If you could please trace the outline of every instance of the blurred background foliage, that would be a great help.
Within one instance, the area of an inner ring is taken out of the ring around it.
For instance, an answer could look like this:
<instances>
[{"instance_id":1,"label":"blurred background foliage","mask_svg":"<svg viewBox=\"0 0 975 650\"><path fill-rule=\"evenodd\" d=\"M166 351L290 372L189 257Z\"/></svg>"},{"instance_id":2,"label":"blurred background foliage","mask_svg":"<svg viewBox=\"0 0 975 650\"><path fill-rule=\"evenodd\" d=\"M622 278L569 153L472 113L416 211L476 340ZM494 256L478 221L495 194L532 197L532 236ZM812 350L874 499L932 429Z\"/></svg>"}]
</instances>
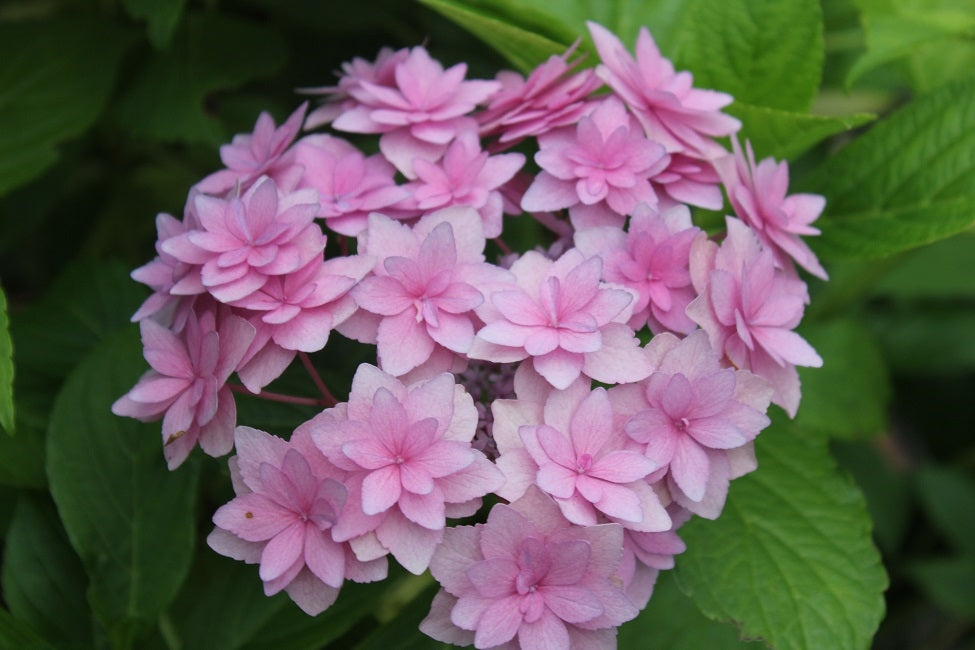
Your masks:
<instances>
[{"instance_id":1,"label":"blurred background foliage","mask_svg":"<svg viewBox=\"0 0 975 650\"><path fill-rule=\"evenodd\" d=\"M71 488L47 481L50 464L84 475L70 458L44 458L50 435L68 441L60 454L109 453L118 442L71 440L73 407L84 408L84 380L121 394L138 375L113 376L123 361L83 362L95 348L135 332L128 319L146 293L126 275L153 256L155 213L181 214L188 187L219 166L218 147L236 133L250 131L259 112L268 109L279 122L302 100L294 89L332 84L340 64L354 56L373 58L380 47L425 44L443 63L469 61L471 77L486 77L511 63L444 16L468 27L492 16L519 30L499 33L492 44L522 68L571 41L585 17L603 21L632 43L638 26L647 21L668 56L681 52L680 29L701 12L719 11L720 2L649 0L614 3L615 14L598 1L368 0L340 4L312 0L8 0L0 6L0 305L0 383L10 380L13 341L14 403L0 390L0 425L14 434L0 437L0 532L4 545L0 647L325 647L434 647L414 631L428 604L429 580L395 573L394 586L349 585L326 621L305 617L282 596L265 600L253 570L213 554L198 541L176 540L174 553L192 554L192 568L162 586L173 605L157 616L149 596L120 604L89 586L100 558L78 557L78 539L69 539L49 493ZM814 283L806 335L827 360L826 368L802 373L806 399L796 423L807 429L827 429L835 457L864 492L891 585L886 594L887 613L873 642L874 648L975 649L975 232L963 231L927 246L864 260L828 255L831 284ZM820 188L824 161L867 127L870 113L884 117L913 98L975 75L975 7L972 2L936 0L822 0L824 69L819 92L797 103L811 103L810 141L783 143L786 153L804 152L792 165L794 187ZM659 647L732 647L739 644L734 627L709 624L665 575L640 629L660 629ZM181 510L206 532L211 512L231 494L224 461L197 456L187 472L140 479L145 490L187 495ZM287 436L295 414L244 401L239 420ZM158 427L125 423L117 433L131 454L158 454ZM326 361L321 371L339 385L368 351ZM116 612L143 606L152 616L140 626ZM681 631L665 618L675 607L691 608ZM639 647L639 633L622 629L623 647ZM690 66L706 52L688 52L683 63ZM961 127L972 144L970 121Z\"/></svg>"}]
</instances>

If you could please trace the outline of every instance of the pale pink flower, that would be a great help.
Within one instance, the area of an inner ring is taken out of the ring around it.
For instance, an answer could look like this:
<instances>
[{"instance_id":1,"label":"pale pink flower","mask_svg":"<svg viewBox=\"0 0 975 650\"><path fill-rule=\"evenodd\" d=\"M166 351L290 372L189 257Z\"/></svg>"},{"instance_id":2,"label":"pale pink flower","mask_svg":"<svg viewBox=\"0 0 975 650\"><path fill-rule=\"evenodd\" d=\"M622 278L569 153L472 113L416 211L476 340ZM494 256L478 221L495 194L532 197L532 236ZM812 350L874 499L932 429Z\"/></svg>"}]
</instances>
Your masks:
<instances>
[{"instance_id":1,"label":"pale pink flower","mask_svg":"<svg viewBox=\"0 0 975 650\"><path fill-rule=\"evenodd\" d=\"M828 279L827 274L808 245L801 239L800 235L818 235L821 231L809 225L818 218L825 205L824 197L812 194L786 194L789 182L788 162L777 162L771 157L764 159L757 164L750 142L746 141L746 148L743 152L737 138L732 138L733 154L719 159L714 162L737 216L754 230L764 246L771 250L779 268L790 269L790 258L807 271L824 280Z\"/></svg>"},{"instance_id":2,"label":"pale pink flower","mask_svg":"<svg viewBox=\"0 0 975 650\"><path fill-rule=\"evenodd\" d=\"M727 217L727 239L718 247L710 242L703 242L699 253L692 256L692 276L700 295L687 307L687 314L707 332L715 349L723 352L735 367L748 370L768 380L774 388L773 402L783 407L792 418L796 413L800 398L800 387L796 365L820 367L823 360L806 341L792 330L800 323L808 296L807 286L801 280L777 268L770 250L763 248L755 232L740 220Z\"/></svg>"},{"instance_id":3,"label":"pale pink flower","mask_svg":"<svg viewBox=\"0 0 975 650\"><path fill-rule=\"evenodd\" d=\"M682 204L660 212L644 204L639 204L631 216L627 232L615 227L600 227L575 232L575 244L586 256L599 256L603 261L602 277L605 281L626 287L637 295L629 325L636 331L648 324L654 333L666 330L687 334L697 327L685 314L684 309L697 295L692 285L689 269L691 244L705 233L692 225L689 210Z\"/></svg>"},{"instance_id":4,"label":"pale pink flower","mask_svg":"<svg viewBox=\"0 0 975 650\"><path fill-rule=\"evenodd\" d=\"M442 159L435 164L419 158L412 163L417 180L407 186L413 191L413 202L422 213L451 206L469 206L477 210L481 218L485 237L490 238L498 237L502 231L503 198L499 188L510 180L523 165L525 161L523 154L515 153L491 156L481 150L477 135L472 131L465 131L449 144Z\"/></svg>"},{"instance_id":5,"label":"pale pink flower","mask_svg":"<svg viewBox=\"0 0 975 650\"><path fill-rule=\"evenodd\" d=\"M226 169L215 172L198 183L194 188L204 193L223 196L238 185L243 192L262 176L269 176L282 190L289 191L295 188L302 174L302 168L296 164L294 152L288 149L301 127L307 107L306 101L289 116L281 126L276 128L272 117L266 112L262 112L256 121L253 133L234 136L232 143L221 146L220 155Z\"/></svg>"},{"instance_id":6,"label":"pale pink flower","mask_svg":"<svg viewBox=\"0 0 975 650\"><path fill-rule=\"evenodd\" d=\"M263 177L239 198L222 199L201 194L196 196L194 206L201 226L162 242L163 251L186 263L201 265L201 280L206 290L218 300L227 303L243 299L262 287L270 276L292 273L320 255L325 247L325 237L314 219L319 206L315 190L301 190L289 193L281 193L271 178Z\"/></svg>"},{"instance_id":7,"label":"pale pink flower","mask_svg":"<svg viewBox=\"0 0 975 650\"><path fill-rule=\"evenodd\" d=\"M345 481L350 496L339 527L334 531L337 539L350 540L362 560L390 553L409 571L418 574L425 570L443 534L446 517L467 516L476 512L482 496L497 489L504 480L499 470L479 452L470 447L478 419L472 400L448 372L409 386L374 367L363 363L354 376L348 404L328 409L304 426L328 459L347 474Z\"/></svg>"},{"instance_id":8,"label":"pale pink flower","mask_svg":"<svg viewBox=\"0 0 975 650\"><path fill-rule=\"evenodd\" d=\"M615 649L617 626L637 616L638 610L623 592L617 575L623 543L622 529L612 523L578 528L565 521L549 497L533 490L511 505L494 505L485 524L449 528L431 564L431 571L442 587L419 629L438 640L478 648L560 648L580 650Z\"/></svg>"},{"instance_id":9,"label":"pale pink flower","mask_svg":"<svg viewBox=\"0 0 975 650\"><path fill-rule=\"evenodd\" d=\"M348 491L341 483L342 472L331 466L310 442L301 443L299 434L289 443L261 431L247 427L238 427L235 435L237 455L231 459L230 468L237 497L217 510L212 519L216 527L206 540L215 551L232 558L260 564L259 575L264 584L265 595L270 596L284 589L302 610L313 616L322 612L334 602L345 579L367 582L385 578L387 571L385 558L360 563L346 543L335 542L331 534L347 501Z\"/></svg>"},{"instance_id":10,"label":"pale pink flower","mask_svg":"<svg viewBox=\"0 0 975 650\"><path fill-rule=\"evenodd\" d=\"M557 389L566 388L582 375L607 383L636 381L648 375L650 368L631 329L625 323L630 319L634 294L621 287L600 283L602 263L599 258L586 258L578 249L570 249L555 262L532 250L526 253L510 267L518 283L491 293L490 304L479 313L487 325L477 332L477 338L468 355L472 358L501 362L510 362L530 358L535 370Z\"/></svg>"},{"instance_id":11,"label":"pale pink flower","mask_svg":"<svg viewBox=\"0 0 975 650\"><path fill-rule=\"evenodd\" d=\"M602 26L592 22L586 22L602 63L597 69L597 75L623 99L646 129L647 136L664 145L668 152L681 152L708 159L724 154L725 150L711 138L730 135L740 129L740 121L719 111L734 100L729 94L694 88L692 74L686 71L676 72L671 62L662 56L648 30L642 27L637 41L635 61L618 37Z\"/></svg>"},{"instance_id":12,"label":"pale pink flower","mask_svg":"<svg viewBox=\"0 0 975 650\"><path fill-rule=\"evenodd\" d=\"M221 456L232 449L236 410L232 393L226 382L243 356L255 334L254 328L241 318L225 313L218 320L213 310L206 311L189 317L181 337L150 319L141 320L140 325L145 358L152 367L126 395L116 400L112 407L113 414L151 421L163 416L162 434L165 456L170 469L178 468L198 441L202 449L211 456Z\"/></svg>"},{"instance_id":13,"label":"pale pink flower","mask_svg":"<svg viewBox=\"0 0 975 650\"><path fill-rule=\"evenodd\" d=\"M531 212L547 211L569 208L574 226L578 229L600 225L620 225L640 201L656 206L657 196L648 179L666 168L669 158L661 144L647 139L620 101L613 96L597 104L590 114L582 117L575 128L564 128L549 132L539 137L539 151L534 158L542 169L522 199L522 209Z\"/></svg>"},{"instance_id":14,"label":"pale pink flower","mask_svg":"<svg viewBox=\"0 0 975 650\"><path fill-rule=\"evenodd\" d=\"M683 203L711 210L721 210L724 204L719 175L710 161L682 153L670 153L670 161L666 169L649 179L660 200L660 208L664 209L670 205Z\"/></svg>"},{"instance_id":15,"label":"pale pink flower","mask_svg":"<svg viewBox=\"0 0 975 650\"><path fill-rule=\"evenodd\" d=\"M629 529L624 529L623 555L620 567L619 576L623 582L626 595L641 610L647 606L660 570L672 569L675 565L674 556L684 552L687 547L675 531L689 519L691 513L676 503L671 503L666 509L674 525L670 530L659 532L642 532Z\"/></svg>"}]
</instances>

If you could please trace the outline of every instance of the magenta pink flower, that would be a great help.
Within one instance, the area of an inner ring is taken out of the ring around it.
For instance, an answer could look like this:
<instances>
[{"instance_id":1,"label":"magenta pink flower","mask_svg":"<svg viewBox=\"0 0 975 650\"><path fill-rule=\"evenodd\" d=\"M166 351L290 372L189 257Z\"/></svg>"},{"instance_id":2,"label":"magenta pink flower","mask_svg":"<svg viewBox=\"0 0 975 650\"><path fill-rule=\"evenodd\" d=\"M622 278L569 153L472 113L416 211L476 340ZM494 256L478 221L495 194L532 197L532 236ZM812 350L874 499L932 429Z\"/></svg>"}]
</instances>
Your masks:
<instances>
[{"instance_id":1,"label":"magenta pink flower","mask_svg":"<svg viewBox=\"0 0 975 650\"><path fill-rule=\"evenodd\" d=\"M756 164L751 144L746 141L746 149L743 153L737 138L732 138L734 154L716 160L715 164L737 216L754 230L764 246L771 250L779 268L790 269L789 258L817 277L827 281L828 276L807 244L801 239L800 235L818 235L821 231L809 225L818 218L825 205L824 196L809 194L786 195L789 182L788 164L784 161L780 163L769 157Z\"/></svg>"},{"instance_id":2,"label":"magenta pink flower","mask_svg":"<svg viewBox=\"0 0 975 650\"><path fill-rule=\"evenodd\" d=\"M296 164L293 151L288 149L301 127L307 107L306 101L289 116L280 127L276 128L272 117L266 111L260 114L252 134L242 134L234 137L231 144L221 146L220 155L226 169L213 173L196 184L196 189L204 193L223 196L239 184L241 191L245 191L262 176L269 176L285 192L295 188L302 174L302 168Z\"/></svg>"},{"instance_id":3,"label":"magenta pink flower","mask_svg":"<svg viewBox=\"0 0 975 650\"><path fill-rule=\"evenodd\" d=\"M336 533L338 539L350 539L362 559L392 553L402 566L417 575L426 569L435 547L441 541L446 516L466 516L476 511L482 496L499 488L503 479L498 469L470 444L478 419L471 397L455 384L453 376L446 372L426 381L408 386L374 367L364 364L356 371L348 404L327 410L306 425L315 441L331 462L348 473L345 482L351 498Z\"/></svg>"},{"instance_id":4,"label":"magenta pink flower","mask_svg":"<svg viewBox=\"0 0 975 650\"><path fill-rule=\"evenodd\" d=\"M230 465L237 497L217 510L212 519L216 527L207 540L212 549L224 555L260 565L259 574L268 597L283 589L309 615L318 615L334 602L345 579L367 582L385 578L387 570L385 558L360 563L346 543L336 542L331 535L347 500L348 492L341 482L342 473L327 462L309 441L302 443L300 435L288 442L252 428L239 426L235 435L237 452Z\"/></svg>"},{"instance_id":5,"label":"magenta pink flower","mask_svg":"<svg viewBox=\"0 0 975 650\"><path fill-rule=\"evenodd\" d=\"M236 409L234 399L226 382L243 356L254 336L254 328L241 318L225 313L218 320L212 309L188 318L181 338L149 318L140 322L145 357L151 368L126 395L116 400L112 407L113 414L151 421L163 416L162 433L165 456L170 469L178 468L198 441L205 452L213 457L228 453L232 449Z\"/></svg>"},{"instance_id":6,"label":"magenta pink flower","mask_svg":"<svg viewBox=\"0 0 975 650\"><path fill-rule=\"evenodd\" d=\"M483 649L498 647L615 649L615 627L637 616L638 610L623 592L617 574L623 542L621 527L611 524L583 527L570 526L560 515L551 498L533 490L512 505L497 504L492 509L486 524L448 529L431 565L431 571L442 587L420 629L437 640Z\"/></svg>"},{"instance_id":7,"label":"magenta pink flower","mask_svg":"<svg viewBox=\"0 0 975 650\"><path fill-rule=\"evenodd\" d=\"M626 287L637 295L629 325L636 331L648 324L654 333L666 330L687 334L697 326L685 314L684 309L697 295L692 285L689 269L690 248L695 239L705 236L701 230L692 226L690 214L686 206L679 205L660 213L645 204L640 204L633 212L627 233L616 227L601 227L575 232L575 244L586 256L599 256L603 261L602 279Z\"/></svg>"},{"instance_id":8,"label":"magenta pink flower","mask_svg":"<svg viewBox=\"0 0 975 650\"><path fill-rule=\"evenodd\" d=\"M773 402L783 407L792 418L795 414L800 400L799 380L795 365L821 367L822 360L812 347L793 330L800 322L808 296L807 286L800 280L776 268L771 251L762 247L755 232L738 219L727 217L727 238L719 247L709 242L702 242L702 251L691 258L697 260L697 269L692 260L692 276L700 295L687 307L687 314L709 334L712 346L725 354L735 367L748 370L768 380L774 388Z\"/></svg>"},{"instance_id":9,"label":"magenta pink flower","mask_svg":"<svg viewBox=\"0 0 975 650\"><path fill-rule=\"evenodd\" d=\"M162 244L163 251L183 262L202 265L201 279L208 292L221 302L239 301L263 287L269 276L287 274L296 271L321 254L325 246L325 238L319 226L313 221L318 208L317 195L312 189L281 194L272 179L266 177L257 182L240 198L221 199L199 194L195 200L195 209L201 227L165 240Z\"/></svg>"},{"instance_id":10,"label":"magenta pink flower","mask_svg":"<svg viewBox=\"0 0 975 650\"><path fill-rule=\"evenodd\" d=\"M724 154L724 149L710 138L729 135L740 129L740 121L719 111L730 103L734 99L726 93L694 88L692 74L685 71L675 73L672 63L661 55L648 30L641 27L636 47L636 60L631 56L617 36L596 23L586 22L602 63L597 69L597 73L629 106L643 125L649 138L664 145L668 152L683 152L708 159Z\"/></svg>"},{"instance_id":11,"label":"magenta pink flower","mask_svg":"<svg viewBox=\"0 0 975 650\"><path fill-rule=\"evenodd\" d=\"M535 370L556 388L564 389L582 375L607 383L636 381L646 376L650 368L631 329L625 324L630 317L634 295L624 288L599 283L602 263L599 258L587 258L576 249L570 249L555 262L530 250L510 267L518 284L492 292L490 309L483 309L480 315L487 324L477 334L477 338L469 353L470 357L499 362L518 361L530 357Z\"/></svg>"},{"instance_id":12,"label":"magenta pink flower","mask_svg":"<svg viewBox=\"0 0 975 650\"><path fill-rule=\"evenodd\" d=\"M576 229L601 225L622 225L624 219L641 201L656 206L657 197L648 179L666 168L669 159L662 145L647 139L618 99L611 97L599 103L590 114L581 118L576 128L559 129L538 137L539 149L535 159L542 169L522 199L522 209L531 212L547 211L569 208Z\"/></svg>"}]
</instances>

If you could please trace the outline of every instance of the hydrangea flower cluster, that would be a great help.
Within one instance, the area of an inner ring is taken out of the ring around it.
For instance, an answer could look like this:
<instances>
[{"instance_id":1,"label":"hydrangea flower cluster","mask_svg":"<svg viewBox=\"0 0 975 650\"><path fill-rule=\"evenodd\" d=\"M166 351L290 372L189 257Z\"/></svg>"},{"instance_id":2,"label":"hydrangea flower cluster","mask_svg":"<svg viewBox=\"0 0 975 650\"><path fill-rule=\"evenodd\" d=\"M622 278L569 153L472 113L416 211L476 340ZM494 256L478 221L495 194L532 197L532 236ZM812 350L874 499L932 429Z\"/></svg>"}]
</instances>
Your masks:
<instances>
[{"instance_id":1,"label":"hydrangea flower cluster","mask_svg":"<svg viewBox=\"0 0 975 650\"><path fill-rule=\"evenodd\" d=\"M606 28L588 25L600 62L586 70L570 52L550 58L527 76L502 71L495 80L470 80L464 63L444 68L421 45L347 63L336 85L311 90L325 100L312 110L304 103L278 127L267 113L220 151L224 167L191 188L182 219L159 214L157 257L132 275L154 291L137 313L149 370L113 407L115 414L162 422L163 450L171 470L183 463L196 444L213 457L228 453L236 497L216 511L208 542L216 552L257 565L267 595L285 590L304 611L317 615L333 603L343 582L383 580L389 555L413 574L430 570L442 587L420 629L437 640L482 648L615 648L616 628L648 605L656 578L685 548L676 530L692 515L715 519L721 513L731 480L757 468L752 442L766 426L772 402L794 417L801 396L796 366L821 366L817 352L794 331L810 298L796 266L824 280L827 275L801 237L819 233L810 225L824 208L822 197L788 193L787 163L756 157L736 140L740 122L721 111L733 97L694 87L690 73L676 71L643 28L633 56ZM324 409L286 439L236 423L235 395L314 404ZM310 354L321 354L333 333L375 348L375 363L358 366L346 401L337 400L315 371ZM285 396L265 389L298 358L321 397ZM535 218L552 236L516 251L504 241L506 220ZM726 231L711 236L693 224L690 207L719 210L728 196ZM380 153L367 155L340 133L376 134ZM495 505L473 525L448 527L448 520L476 515L487 495Z\"/></svg>"}]
</instances>

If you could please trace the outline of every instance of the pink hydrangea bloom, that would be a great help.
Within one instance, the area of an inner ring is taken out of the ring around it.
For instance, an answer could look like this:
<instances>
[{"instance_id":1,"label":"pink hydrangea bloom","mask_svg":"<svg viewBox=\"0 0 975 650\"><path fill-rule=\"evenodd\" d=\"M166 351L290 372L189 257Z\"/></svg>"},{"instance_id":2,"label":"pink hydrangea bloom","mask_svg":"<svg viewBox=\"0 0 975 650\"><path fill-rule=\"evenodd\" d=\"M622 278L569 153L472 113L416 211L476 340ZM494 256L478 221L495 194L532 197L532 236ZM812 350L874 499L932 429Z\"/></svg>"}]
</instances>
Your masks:
<instances>
[{"instance_id":1,"label":"pink hydrangea bloom","mask_svg":"<svg viewBox=\"0 0 975 650\"><path fill-rule=\"evenodd\" d=\"M687 71L676 72L671 62L662 56L648 30L642 27L637 41L635 61L618 37L602 26L588 21L589 30L602 62L596 72L631 108L646 130L648 137L664 145L668 152L683 152L708 159L723 155L726 151L711 138L731 135L740 129L740 121L719 111L730 103L734 100L730 95L716 91L693 88L693 76Z\"/></svg>"},{"instance_id":2,"label":"pink hydrangea bloom","mask_svg":"<svg viewBox=\"0 0 975 650\"><path fill-rule=\"evenodd\" d=\"M454 376L445 372L431 379L408 386L374 367L363 363L355 374L348 403L325 411L304 426L331 463L348 473L344 483L349 488L349 500L335 533L337 539L350 540L362 560L390 553L409 571L418 574L425 570L444 530L446 517L473 515L480 503L480 497L499 488L504 479L498 469L470 444L477 422L477 414L470 396L454 382Z\"/></svg>"},{"instance_id":3,"label":"pink hydrangea bloom","mask_svg":"<svg viewBox=\"0 0 975 650\"><path fill-rule=\"evenodd\" d=\"M196 189L204 193L223 196L239 184L242 192L247 189L262 176L270 176L284 191L289 191L296 186L302 174L302 168L296 164L293 151L288 149L301 127L307 107L307 101L293 112L281 126L276 129L272 117L266 112L260 113L252 134L242 134L234 137L231 144L221 146L220 155L226 169L213 173L196 184Z\"/></svg>"},{"instance_id":4,"label":"pink hydrangea bloom","mask_svg":"<svg viewBox=\"0 0 975 650\"><path fill-rule=\"evenodd\" d=\"M475 116L480 124L480 135L485 136L500 135L499 142L512 144L526 137L540 135L558 127L577 123L579 119L589 108L583 100L602 84L592 69L585 69L575 74L568 74L578 65L579 59L572 62L567 61L575 49L575 45L561 56L555 54L531 72L527 79L512 71L499 72L496 78L501 85L500 90L493 96L485 110Z\"/></svg>"},{"instance_id":5,"label":"pink hydrangea bloom","mask_svg":"<svg viewBox=\"0 0 975 650\"><path fill-rule=\"evenodd\" d=\"M617 575L623 543L621 527L611 524L583 527L570 526L548 496L533 490L511 505L494 505L485 524L449 528L431 564L431 571L442 587L420 629L437 640L480 648L558 648L594 650L616 648L616 627L637 615L638 610L623 592Z\"/></svg>"},{"instance_id":6,"label":"pink hydrangea bloom","mask_svg":"<svg viewBox=\"0 0 975 650\"><path fill-rule=\"evenodd\" d=\"M378 260L373 275L364 279L351 293L363 311L375 315L375 329L363 318L342 327L343 334L368 342L374 334L381 368L398 377L427 362L438 348L454 354L467 354L474 340L476 318L474 312L485 300L482 292L506 282L510 276L506 271L484 262L483 250L485 244L480 217L473 208L455 207L429 214L411 228L378 214L370 215L369 229L362 234L360 249Z\"/></svg>"},{"instance_id":7,"label":"pink hydrangea bloom","mask_svg":"<svg viewBox=\"0 0 975 650\"><path fill-rule=\"evenodd\" d=\"M499 188L510 180L523 165L525 161L523 154L515 153L490 156L481 150L477 136L473 131L465 131L449 144L442 159L437 164L418 158L412 163L417 179L408 186L413 190L413 202L422 213L451 206L469 206L476 209L481 218L485 237L491 238L498 237L502 230L503 200Z\"/></svg>"},{"instance_id":8,"label":"pink hydrangea bloom","mask_svg":"<svg viewBox=\"0 0 975 650\"><path fill-rule=\"evenodd\" d=\"M674 204L686 204L717 211L723 209L724 201L720 186L720 178L714 166L710 161L681 153L671 153L668 167L650 179L651 184L656 192L662 209Z\"/></svg>"},{"instance_id":9,"label":"pink hydrangea bloom","mask_svg":"<svg viewBox=\"0 0 975 650\"><path fill-rule=\"evenodd\" d=\"M696 324L685 315L684 309L697 295L692 285L689 269L690 248L695 239L704 236L703 232L692 225L689 211L683 204L661 212L641 203L633 212L627 232L615 227L601 227L575 232L575 244L586 256L599 256L603 261L602 279L626 287L637 295L629 325L636 331L648 324L654 333L665 329L685 334L695 330Z\"/></svg>"},{"instance_id":10,"label":"pink hydrangea bloom","mask_svg":"<svg viewBox=\"0 0 975 650\"><path fill-rule=\"evenodd\" d=\"M479 313L486 324L478 334L468 356L498 362L510 362L530 358L535 370L556 388L564 389L582 375L607 383L636 381L648 375L650 368L631 329L625 323L630 319L634 294L618 286L600 283L602 263L599 258L586 258L578 249L571 249L554 261L532 250L524 254L510 268L518 283L491 293L489 308Z\"/></svg>"},{"instance_id":11,"label":"pink hydrangea bloom","mask_svg":"<svg viewBox=\"0 0 975 650\"><path fill-rule=\"evenodd\" d=\"M325 246L325 237L314 219L319 206L315 190L301 190L290 193L281 193L272 179L264 177L240 197L234 197L226 200L201 194L196 196L194 205L201 227L170 238L161 243L163 251L185 263L202 265L201 279L208 292L218 300L227 303L243 299L262 287L270 276L287 274L296 271L321 254Z\"/></svg>"},{"instance_id":12,"label":"pink hydrangea bloom","mask_svg":"<svg viewBox=\"0 0 975 650\"><path fill-rule=\"evenodd\" d=\"M226 382L243 356L255 334L254 328L241 318L225 313L218 320L213 310L189 317L181 338L149 318L140 322L145 357L151 368L126 395L116 400L112 407L113 414L151 421L163 416L162 433L165 456L170 469L178 468L198 441L207 455L216 456L228 453L232 449L236 410L234 399Z\"/></svg>"},{"instance_id":13,"label":"pink hydrangea bloom","mask_svg":"<svg viewBox=\"0 0 975 650\"><path fill-rule=\"evenodd\" d=\"M657 197L648 179L666 168L669 158L661 144L647 139L620 101L613 96L597 104L590 114L581 118L577 126L549 132L539 137L539 151L534 158L542 169L522 199L522 208L528 212L547 211L568 208L576 229L601 225L622 225L624 219L641 201L656 206Z\"/></svg>"},{"instance_id":14,"label":"pink hydrangea bloom","mask_svg":"<svg viewBox=\"0 0 975 650\"><path fill-rule=\"evenodd\" d=\"M624 529L623 555L620 566L619 575L623 582L626 595L641 610L646 607L652 594L655 583L660 571L671 569L675 566L674 556L684 552L687 547L675 531L690 518L690 512L675 503L671 503L667 509L674 526L669 530L660 532L643 532Z\"/></svg>"},{"instance_id":15,"label":"pink hydrangea bloom","mask_svg":"<svg viewBox=\"0 0 975 650\"><path fill-rule=\"evenodd\" d=\"M410 197L410 189L396 185L394 180L395 168L380 155L366 156L345 140L328 135L311 135L301 139L294 146L295 160L306 169L298 187L317 189L321 208L317 215L324 218L329 228L341 234L355 236L365 228L368 214L379 210L388 216L398 216L397 208L390 211L391 207ZM417 216L413 211L404 216Z\"/></svg>"},{"instance_id":16,"label":"pink hydrangea bloom","mask_svg":"<svg viewBox=\"0 0 975 650\"><path fill-rule=\"evenodd\" d=\"M783 407L790 416L794 418L800 399L800 387L796 365L820 367L823 361L812 347L793 330L800 322L808 299L808 289L801 280L776 268L771 251L763 248L755 232L740 220L727 217L727 239L718 247L710 242L703 242L698 253L692 255L692 277L700 294L687 308L687 314L709 334L712 346L725 354L735 367L748 370L768 380L774 388L773 402Z\"/></svg>"},{"instance_id":17,"label":"pink hydrangea bloom","mask_svg":"<svg viewBox=\"0 0 975 650\"><path fill-rule=\"evenodd\" d=\"M809 225L818 218L825 205L824 196L809 194L786 195L789 182L788 162L777 163L771 156L756 164L751 144L746 141L746 149L743 153L737 138L732 138L733 155L718 159L714 163L721 177L736 215L753 229L765 247L771 250L780 268L789 269L789 258L815 276L827 281L828 276L807 244L801 239L800 235L818 235L821 231Z\"/></svg>"},{"instance_id":18,"label":"pink hydrangea bloom","mask_svg":"<svg viewBox=\"0 0 975 650\"><path fill-rule=\"evenodd\" d=\"M618 395L615 400L622 415L628 415L624 428L629 437L640 444L646 456L659 469L666 468L666 479L672 497L688 510L714 519L725 501L731 466L727 459L727 451L745 447L770 423L766 413L772 394L772 388L767 382L747 371L722 366L718 353L714 351L705 332L698 330L682 340L667 332L654 337L647 349L654 361L655 372L639 385L643 393L629 396L629 402Z\"/></svg>"},{"instance_id":19,"label":"pink hydrangea bloom","mask_svg":"<svg viewBox=\"0 0 975 650\"><path fill-rule=\"evenodd\" d=\"M331 466L310 442L297 435L289 442L250 427L238 427L235 435L237 454L229 463L237 497L218 509L212 518L216 527L206 541L216 552L239 560L260 564L259 574L268 597L283 590L309 615L318 615L334 602L345 579L368 582L386 578L387 564L384 557L364 563L357 559L348 544L334 541L332 533L348 498L348 491L341 482L342 472Z\"/></svg>"}]
</instances>

